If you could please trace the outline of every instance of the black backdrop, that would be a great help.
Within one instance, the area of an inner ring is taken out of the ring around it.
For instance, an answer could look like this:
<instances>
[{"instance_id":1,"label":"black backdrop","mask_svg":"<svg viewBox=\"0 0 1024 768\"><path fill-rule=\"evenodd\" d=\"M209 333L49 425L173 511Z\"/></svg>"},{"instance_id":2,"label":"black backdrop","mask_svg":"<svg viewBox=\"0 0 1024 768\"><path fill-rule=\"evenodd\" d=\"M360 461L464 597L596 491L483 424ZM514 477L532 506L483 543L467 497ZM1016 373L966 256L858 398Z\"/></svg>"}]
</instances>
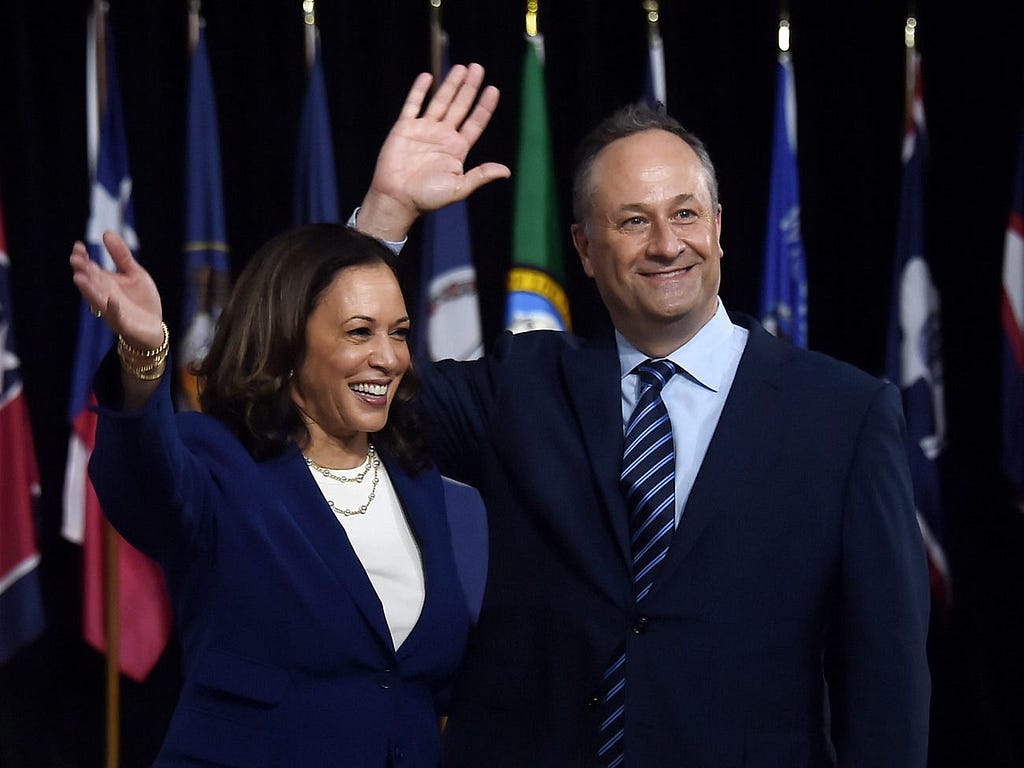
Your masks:
<instances>
[{"instance_id":1,"label":"black backdrop","mask_svg":"<svg viewBox=\"0 0 1024 768\"><path fill-rule=\"evenodd\" d=\"M1010 510L999 468L1000 264L1024 94L1024 4L983 0L967 5L918 2L931 153L926 239L943 305L949 441L943 464L955 604L947 621L932 628L934 766L1024 766L1021 710L1024 519ZM45 635L0 671L0 766L100 766L103 752L103 659L80 641L80 551L59 537L61 492L68 430L65 416L79 302L65 263L73 240L82 237L88 211L84 78L86 0L0 0L0 176L12 274L17 336L43 483L41 566L49 624ZM903 105L903 15L901 3L791 0L804 235L808 263L810 346L881 373L896 229ZM729 0L701 4L662 0L669 111L706 140L719 168L723 207L723 300L732 309L755 311L764 234L775 79L776 3ZM236 272L259 243L289 224L295 138L304 81L300 0L207 0L204 9L219 111L230 246ZM187 72L185 0L113 1L110 14L117 45L142 259L164 290L166 316L176 318L181 295L184 102ZM369 181L375 154L415 74L429 67L427 0L359 2L318 3L342 209L356 205ZM580 2L541 2L541 28L547 40L547 83L559 183L566 193L571 149L587 127L615 107L640 95L646 34L639 0ZM481 61L504 94L497 115L469 160L494 159L514 165L521 65L523 2L447 0L444 13L454 61ZM500 332L511 225L512 182L497 182L471 199L470 210L486 339ZM124 767L148 765L174 702L179 657L173 644L146 684L123 683ZM608 323L595 292L578 267L565 236L568 286L575 329L588 334ZM416 297L419 246L417 228L403 257L407 295ZM562 195L563 222L569 223L568 196Z\"/></svg>"}]
</instances>

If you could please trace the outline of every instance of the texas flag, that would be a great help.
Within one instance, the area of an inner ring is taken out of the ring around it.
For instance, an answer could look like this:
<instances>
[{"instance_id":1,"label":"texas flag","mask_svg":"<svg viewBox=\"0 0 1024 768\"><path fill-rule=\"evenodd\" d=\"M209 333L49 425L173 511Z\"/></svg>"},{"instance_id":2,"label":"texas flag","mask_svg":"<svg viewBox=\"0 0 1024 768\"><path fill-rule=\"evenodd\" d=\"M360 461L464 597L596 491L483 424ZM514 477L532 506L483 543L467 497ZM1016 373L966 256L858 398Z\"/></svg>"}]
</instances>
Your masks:
<instances>
[{"instance_id":1,"label":"texas flag","mask_svg":"<svg viewBox=\"0 0 1024 768\"><path fill-rule=\"evenodd\" d=\"M96 403L91 387L93 375L112 343L112 334L102 320L93 316L84 300L80 307L79 332L72 378L69 418L71 430L65 476L63 532L66 538L83 545L83 631L86 641L102 652L107 650L105 583L109 555L116 556L120 670L133 679L143 680L157 662L169 638L172 616L160 568L118 536L113 547L106 548L107 528L97 498L87 474L88 461L94 447L97 415L90 407ZM85 240L91 258L110 270L114 266L101 241L104 230L117 231L133 251L138 248L131 198L131 178L110 26L105 29L106 51L106 103L102 106L90 214ZM89 55L95 51L94 38L90 35ZM98 92L90 81L90 99Z\"/></svg>"}]
</instances>

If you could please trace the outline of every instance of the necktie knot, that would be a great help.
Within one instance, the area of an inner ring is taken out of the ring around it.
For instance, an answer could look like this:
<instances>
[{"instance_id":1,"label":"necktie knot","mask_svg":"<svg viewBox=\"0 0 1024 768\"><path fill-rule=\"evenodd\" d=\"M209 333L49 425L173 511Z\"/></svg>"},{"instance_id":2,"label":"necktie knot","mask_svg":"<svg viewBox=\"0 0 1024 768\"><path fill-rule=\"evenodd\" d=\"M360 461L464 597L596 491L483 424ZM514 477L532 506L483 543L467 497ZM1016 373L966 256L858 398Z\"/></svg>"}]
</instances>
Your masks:
<instances>
[{"instance_id":1,"label":"necktie knot","mask_svg":"<svg viewBox=\"0 0 1024 768\"><path fill-rule=\"evenodd\" d=\"M676 365L669 359L649 359L639 365L635 369L639 377L643 391L653 386L652 395L660 394L661 390L677 371Z\"/></svg>"}]
</instances>

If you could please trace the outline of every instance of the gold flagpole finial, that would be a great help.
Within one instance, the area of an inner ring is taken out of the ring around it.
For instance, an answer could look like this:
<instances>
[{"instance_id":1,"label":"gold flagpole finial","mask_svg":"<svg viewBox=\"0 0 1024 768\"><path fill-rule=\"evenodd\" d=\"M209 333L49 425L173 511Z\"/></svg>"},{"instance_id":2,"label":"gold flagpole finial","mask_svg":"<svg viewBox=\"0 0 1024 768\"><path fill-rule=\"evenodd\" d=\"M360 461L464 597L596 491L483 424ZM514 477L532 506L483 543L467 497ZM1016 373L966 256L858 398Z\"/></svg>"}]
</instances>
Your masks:
<instances>
[{"instance_id":1,"label":"gold flagpole finial","mask_svg":"<svg viewBox=\"0 0 1024 768\"><path fill-rule=\"evenodd\" d=\"M201 23L201 4L200 0L188 0L188 49L190 54L193 52L198 44L199 34Z\"/></svg>"},{"instance_id":2,"label":"gold flagpole finial","mask_svg":"<svg viewBox=\"0 0 1024 768\"><path fill-rule=\"evenodd\" d=\"M917 20L913 15L909 15L906 20L904 32L905 46L909 49L915 48L916 42L916 32Z\"/></svg>"},{"instance_id":3,"label":"gold flagpole finial","mask_svg":"<svg viewBox=\"0 0 1024 768\"><path fill-rule=\"evenodd\" d=\"M436 87L440 82L441 78L443 38L443 30L441 18L441 10L442 0L428 0L430 19L429 23L430 31L431 72L434 78L432 87Z\"/></svg>"},{"instance_id":4,"label":"gold flagpole finial","mask_svg":"<svg viewBox=\"0 0 1024 768\"><path fill-rule=\"evenodd\" d=\"M538 0L528 0L525 20L526 30L526 35L530 37L535 37L538 33L538 23L537 18L539 10L539 5Z\"/></svg>"},{"instance_id":5,"label":"gold flagpole finial","mask_svg":"<svg viewBox=\"0 0 1024 768\"><path fill-rule=\"evenodd\" d=\"M312 70L314 62L316 49L317 33L315 5L315 0L303 0L302 4L305 39L305 54L307 71Z\"/></svg>"},{"instance_id":6,"label":"gold flagpole finial","mask_svg":"<svg viewBox=\"0 0 1024 768\"><path fill-rule=\"evenodd\" d=\"M659 5L658 0L643 0L642 4L645 11L648 24L654 26L658 25L659 17Z\"/></svg>"},{"instance_id":7,"label":"gold flagpole finial","mask_svg":"<svg viewBox=\"0 0 1024 768\"><path fill-rule=\"evenodd\" d=\"M785 53L789 51L790 47L790 36L791 38L790 22L788 18L780 18L778 29L778 45L779 51Z\"/></svg>"}]
</instances>

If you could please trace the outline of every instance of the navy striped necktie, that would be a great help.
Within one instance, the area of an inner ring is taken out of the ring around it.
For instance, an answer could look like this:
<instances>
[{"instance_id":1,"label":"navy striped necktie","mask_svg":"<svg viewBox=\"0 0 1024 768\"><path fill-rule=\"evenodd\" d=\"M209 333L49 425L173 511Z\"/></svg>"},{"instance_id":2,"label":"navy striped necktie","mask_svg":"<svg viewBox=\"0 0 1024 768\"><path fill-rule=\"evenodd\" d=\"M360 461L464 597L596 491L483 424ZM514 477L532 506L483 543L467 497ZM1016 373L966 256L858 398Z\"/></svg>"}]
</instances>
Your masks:
<instances>
[{"instance_id":1,"label":"navy striped necktie","mask_svg":"<svg viewBox=\"0 0 1024 768\"><path fill-rule=\"evenodd\" d=\"M675 524L675 452L670 420L661 395L662 389L678 369L670 360L646 360L636 368L641 386L640 396L626 429L622 471L620 481L630 516L630 540L635 598L639 605L649 593L660 566L667 554ZM624 763L624 724L626 673L626 656L624 646L619 649L603 676L599 757L610 768L620 768Z\"/></svg>"}]
</instances>

